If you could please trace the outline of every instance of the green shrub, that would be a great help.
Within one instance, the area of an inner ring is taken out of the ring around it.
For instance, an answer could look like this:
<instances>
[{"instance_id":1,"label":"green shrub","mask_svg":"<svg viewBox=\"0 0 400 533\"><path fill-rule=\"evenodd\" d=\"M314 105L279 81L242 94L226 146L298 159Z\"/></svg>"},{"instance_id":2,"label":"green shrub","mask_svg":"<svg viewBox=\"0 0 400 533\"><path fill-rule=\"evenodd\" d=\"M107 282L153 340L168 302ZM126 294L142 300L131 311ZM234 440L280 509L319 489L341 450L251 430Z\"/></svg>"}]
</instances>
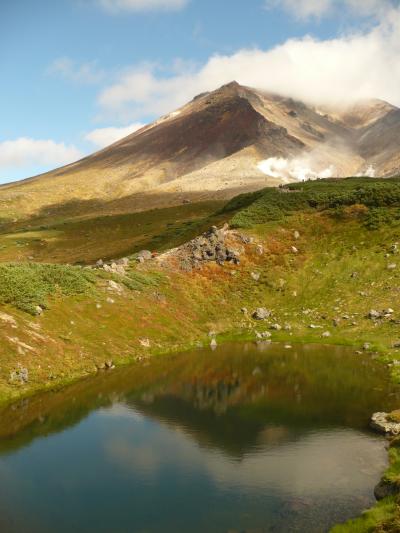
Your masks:
<instances>
[{"instance_id":1,"label":"green shrub","mask_svg":"<svg viewBox=\"0 0 400 533\"><path fill-rule=\"evenodd\" d=\"M0 264L0 303L12 305L17 308L32 314L36 314L38 306L46 309L48 296L55 293L59 293L63 295L74 295L87 292L94 283L96 278L93 272L77 267L62 265L27 263Z\"/></svg>"},{"instance_id":2,"label":"green shrub","mask_svg":"<svg viewBox=\"0 0 400 533\"><path fill-rule=\"evenodd\" d=\"M347 216L351 215L353 210L349 211L349 206L363 206L362 216L358 209L359 218L369 217L371 228L376 225L376 214L368 214L368 210L392 207L400 207L400 178L383 179L359 178L348 178L346 179L328 179L297 183L278 188L267 188L254 195L242 195L228 203L224 209L228 210L242 204L243 208L232 217L231 226L247 228L273 220L279 220L296 211L303 210L329 210L337 217Z\"/></svg>"}]
</instances>

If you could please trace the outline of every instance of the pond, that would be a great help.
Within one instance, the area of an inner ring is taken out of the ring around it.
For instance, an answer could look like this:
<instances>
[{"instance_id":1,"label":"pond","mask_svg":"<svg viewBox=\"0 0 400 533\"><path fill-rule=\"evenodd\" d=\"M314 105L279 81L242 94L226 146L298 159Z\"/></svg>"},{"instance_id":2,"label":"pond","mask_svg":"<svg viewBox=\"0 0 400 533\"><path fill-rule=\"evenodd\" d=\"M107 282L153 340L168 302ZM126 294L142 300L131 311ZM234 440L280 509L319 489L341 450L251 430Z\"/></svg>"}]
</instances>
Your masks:
<instances>
[{"instance_id":1,"label":"pond","mask_svg":"<svg viewBox=\"0 0 400 533\"><path fill-rule=\"evenodd\" d=\"M57 392L43 394L20 402L0 412L0 532L5 533L64 533L77 532L144 533L325 532L334 524L355 516L374 503L373 490L387 464L386 440L367 429L371 412L398 407L399 393L390 383L384 367L369 357L356 355L351 348L310 345L285 346L273 343L231 343L212 350L204 349L161 357L128 367L107 371Z\"/></svg>"}]
</instances>

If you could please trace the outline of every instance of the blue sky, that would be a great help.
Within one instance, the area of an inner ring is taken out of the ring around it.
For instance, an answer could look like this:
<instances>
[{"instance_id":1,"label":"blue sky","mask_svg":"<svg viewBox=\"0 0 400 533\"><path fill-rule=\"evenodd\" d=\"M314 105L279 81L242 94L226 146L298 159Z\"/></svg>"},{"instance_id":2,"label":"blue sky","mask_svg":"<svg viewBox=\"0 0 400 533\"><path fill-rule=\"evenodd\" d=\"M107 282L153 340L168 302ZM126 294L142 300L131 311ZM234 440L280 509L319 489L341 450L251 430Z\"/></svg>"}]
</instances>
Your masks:
<instances>
[{"instance_id":1,"label":"blue sky","mask_svg":"<svg viewBox=\"0 0 400 533\"><path fill-rule=\"evenodd\" d=\"M2 0L0 7L0 59L2 78L0 89L0 183L27 177L72 161L105 145L182 104L202 90L210 90L232 79L319 103L348 95L356 97L382 97L396 103L400 77L398 61L400 20L398 2L389 0L364 0L360 9L355 0L35 0Z\"/></svg>"}]
</instances>

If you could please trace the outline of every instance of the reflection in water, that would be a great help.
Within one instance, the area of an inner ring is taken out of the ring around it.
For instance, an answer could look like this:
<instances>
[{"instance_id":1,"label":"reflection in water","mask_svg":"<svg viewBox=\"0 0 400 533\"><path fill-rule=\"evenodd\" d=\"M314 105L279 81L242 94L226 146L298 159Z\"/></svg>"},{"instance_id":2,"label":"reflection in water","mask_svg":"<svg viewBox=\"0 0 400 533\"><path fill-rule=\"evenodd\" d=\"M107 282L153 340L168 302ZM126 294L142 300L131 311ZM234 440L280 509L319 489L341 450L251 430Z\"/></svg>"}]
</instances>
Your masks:
<instances>
[{"instance_id":1,"label":"reflection in water","mask_svg":"<svg viewBox=\"0 0 400 533\"><path fill-rule=\"evenodd\" d=\"M348 349L311 346L295 346L290 351L279 345L233 345L159 358L147 366L137 366L106 373L57 393L43 395L0 412L0 530L6 532L158 532L297 531L312 532L327 531L330 525L356 514L373 502L372 490L386 464L384 440L370 433L366 427L372 411L392 408L398 399L398 391L391 388L383 368L368 359L359 359Z\"/></svg>"}]
</instances>

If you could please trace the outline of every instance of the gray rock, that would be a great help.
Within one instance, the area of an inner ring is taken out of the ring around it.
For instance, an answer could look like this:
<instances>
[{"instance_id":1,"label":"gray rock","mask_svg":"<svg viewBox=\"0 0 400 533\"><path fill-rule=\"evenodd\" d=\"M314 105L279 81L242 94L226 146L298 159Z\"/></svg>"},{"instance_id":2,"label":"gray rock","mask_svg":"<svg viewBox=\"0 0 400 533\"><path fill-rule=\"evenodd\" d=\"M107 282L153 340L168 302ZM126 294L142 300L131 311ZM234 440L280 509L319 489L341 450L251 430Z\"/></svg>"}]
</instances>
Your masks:
<instances>
[{"instance_id":1,"label":"gray rock","mask_svg":"<svg viewBox=\"0 0 400 533\"><path fill-rule=\"evenodd\" d=\"M296 232L295 230L293 234L294 238L294 239L298 240L300 238L300 234L296 229Z\"/></svg>"},{"instance_id":2,"label":"gray rock","mask_svg":"<svg viewBox=\"0 0 400 533\"><path fill-rule=\"evenodd\" d=\"M328 331L326 331L322 333L322 337L325 338L327 338L331 336L331 333Z\"/></svg>"},{"instance_id":3,"label":"gray rock","mask_svg":"<svg viewBox=\"0 0 400 533\"><path fill-rule=\"evenodd\" d=\"M381 313L375 310L376 309L371 309L368 314L368 318L373 319L377 319L381 318Z\"/></svg>"},{"instance_id":4,"label":"gray rock","mask_svg":"<svg viewBox=\"0 0 400 533\"><path fill-rule=\"evenodd\" d=\"M152 258L152 254L151 251L147 250L141 250L137 255L138 259L141 258L145 261L148 260L149 260Z\"/></svg>"},{"instance_id":5,"label":"gray rock","mask_svg":"<svg viewBox=\"0 0 400 533\"><path fill-rule=\"evenodd\" d=\"M23 367L19 367L18 369L10 373L10 376L9 381L12 383L18 383L22 385L28 383L29 379L29 373L28 369Z\"/></svg>"},{"instance_id":6,"label":"gray rock","mask_svg":"<svg viewBox=\"0 0 400 533\"><path fill-rule=\"evenodd\" d=\"M384 412L377 412L372 415L370 424L372 428L382 433L392 435L400 435L400 423L396 422L392 422L392 421L388 419L389 414Z\"/></svg>"},{"instance_id":7,"label":"gray rock","mask_svg":"<svg viewBox=\"0 0 400 533\"><path fill-rule=\"evenodd\" d=\"M258 308L253 312L252 317L257 320L264 320L270 317L271 315L271 311L265 308L261 307L262 308Z\"/></svg>"},{"instance_id":8,"label":"gray rock","mask_svg":"<svg viewBox=\"0 0 400 533\"><path fill-rule=\"evenodd\" d=\"M273 324L269 327L273 330L279 331L283 328L282 327L280 324L276 323L274 324Z\"/></svg>"},{"instance_id":9,"label":"gray rock","mask_svg":"<svg viewBox=\"0 0 400 533\"><path fill-rule=\"evenodd\" d=\"M371 348L371 344L367 342L366 341L363 345L363 350L366 351L370 350Z\"/></svg>"},{"instance_id":10,"label":"gray rock","mask_svg":"<svg viewBox=\"0 0 400 533\"><path fill-rule=\"evenodd\" d=\"M393 263L391 263L387 265L387 269L389 270L393 270L397 268L397 264Z\"/></svg>"},{"instance_id":11,"label":"gray rock","mask_svg":"<svg viewBox=\"0 0 400 533\"><path fill-rule=\"evenodd\" d=\"M127 257L123 257L123 258L117 260L116 263L117 265L121 265L125 267L129 266L129 259Z\"/></svg>"},{"instance_id":12,"label":"gray rock","mask_svg":"<svg viewBox=\"0 0 400 533\"><path fill-rule=\"evenodd\" d=\"M258 272L251 272L251 276L253 280L258 281L259 281L260 277L260 273Z\"/></svg>"}]
</instances>

